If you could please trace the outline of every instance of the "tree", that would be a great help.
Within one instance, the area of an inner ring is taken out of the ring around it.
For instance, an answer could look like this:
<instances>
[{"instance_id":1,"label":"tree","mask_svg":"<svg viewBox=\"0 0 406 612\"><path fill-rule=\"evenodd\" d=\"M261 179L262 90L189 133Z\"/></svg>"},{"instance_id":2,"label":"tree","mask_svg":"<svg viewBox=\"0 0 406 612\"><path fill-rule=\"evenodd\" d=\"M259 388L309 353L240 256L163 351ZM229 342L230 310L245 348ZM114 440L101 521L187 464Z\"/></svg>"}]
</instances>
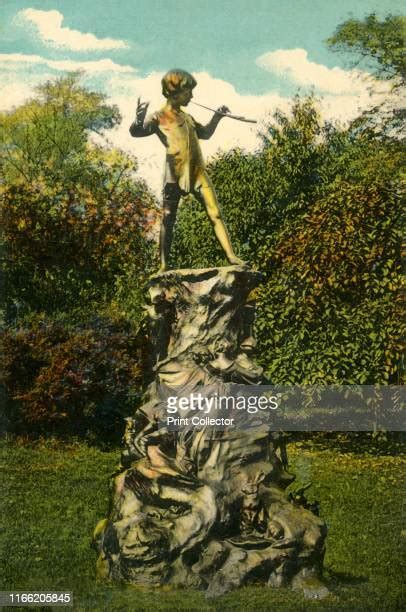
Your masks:
<instances>
[{"instance_id":1,"label":"tree","mask_svg":"<svg viewBox=\"0 0 406 612\"><path fill-rule=\"evenodd\" d=\"M382 21L379 21L373 12L363 20L350 19L339 25L334 34L327 40L327 44L335 51L349 54L355 58L355 62L362 65L379 80L388 82L391 86L386 96L378 105L363 113L360 118L353 122L353 126L359 129L368 129L379 137L383 135L402 137L405 114L404 99L404 92L406 73L405 47L406 33L406 17L389 15Z\"/></svg>"},{"instance_id":2,"label":"tree","mask_svg":"<svg viewBox=\"0 0 406 612\"><path fill-rule=\"evenodd\" d=\"M51 182L55 180L63 180L66 185L83 179L83 175L87 170L87 163L83 168L83 163L86 159L88 136L91 131L100 131L111 128L121 120L118 107L106 105L104 95L89 91L80 86L80 73L75 73L46 83L37 87L37 95L31 100L11 112L0 114L0 129L1 165L2 173L7 182L30 181L41 178Z\"/></svg>"},{"instance_id":3,"label":"tree","mask_svg":"<svg viewBox=\"0 0 406 612\"><path fill-rule=\"evenodd\" d=\"M14 317L18 308L21 313L42 310L49 313L56 311L84 307L94 311L95 304L110 303L112 299L128 313L131 299L139 317L141 313L141 292L143 281L151 266L152 246L148 233L156 215L155 200L143 182L135 179L136 160L113 148L106 149L91 143L88 137L91 131L100 132L117 124L121 120L117 107L106 105L105 96L85 89L79 83L80 75L74 74L39 86L38 96L15 110L0 116L2 128L0 140L1 164L4 179L0 189L3 250L4 306L7 318Z\"/></svg>"},{"instance_id":4,"label":"tree","mask_svg":"<svg viewBox=\"0 0 406 612\"><path fill-rule=\"evenodd\" d=\"M372 13L363 20L349 19L338 26L335 32L327 41L328 45L333 49L340 52L350 52L358 57L358 61L364 61L367 67L380 79L390 79L399 78L404 85L406 74L405 44L406 34L406 17L389 15L382 21L377 20L376 14Z\"/></svg>"}]
</instances>

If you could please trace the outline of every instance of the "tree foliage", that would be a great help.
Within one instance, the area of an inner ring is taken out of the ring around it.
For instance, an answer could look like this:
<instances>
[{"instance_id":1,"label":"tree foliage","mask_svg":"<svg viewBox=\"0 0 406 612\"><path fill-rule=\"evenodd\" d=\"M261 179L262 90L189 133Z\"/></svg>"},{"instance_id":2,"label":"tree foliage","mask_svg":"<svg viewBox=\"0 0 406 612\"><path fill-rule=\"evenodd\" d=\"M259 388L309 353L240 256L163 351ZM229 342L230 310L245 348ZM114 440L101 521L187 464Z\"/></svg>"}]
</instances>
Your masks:
<instances>
[{"instance_id":1,"label":"tree foliage","mask_svg":"<svg viewBox=\"0 0 406 612\"><path fill-rule=\"evenodd\" d=\"M367 68L372 71L378 78L391 79L399 77L404 84L406 76L405 43L406 37L406 16L387 15L384 20L379 21L376 14L372 13L363 20L352 18L339 25L334 33L326 42L335 50L341 52L350 52L356 55L359 61L364 60Z\"/></svg>"},{"instance_id":2,"label":"tree foliage","mask_svg":"<svg viewBox=\"0 0 406 612\"><path fill-rule=\"evenodd\" d=\"M123 432L124 418L132 411L137 398L142 380L141 366L145 339L124 320L112 321L106 318L94 319L91 324L71 324L65 320L45 320L38 315L33 317L29 326L17 329L5 329L0 334L1 351L0 364L0 381L6 392L3 415L9 430L15 433L76 435L82 437L118 442Z\"/></svg>"},{"instance_id":3,"label":"tree foliage","mask_svg":"<svg viewBox=\"0 0 406 612\"><path fill-rule=\"evenodd\" d=\"M97 146L89 141L89 132L112 128L120 119L117 108L108 106L103 95L88 91L80 86L78 75L71 75L40 87L38 97L9 113L3 113L0 118L2 127L0 146L4 182L0 187L3 252L4 306L6 318L14 317L16 309L22 313L41 310L47 312L111 302L113 298L127 310L129 294L135 296L136 290L123 292L130 279L132 286L139 290L151 264L151 246L148 232L155 219L155 202L145 185L134 178L136 161L118 150Z\"/></svg>"},{"instance_id":4,"label":"tree foliage","mask_svg":"<svg viewBox=\"0 0 406 612\"><path fill-rule=\"evenodd\" d=\"M73 74L40 85L34 98L11 112L0 114L1 128L1 168L7 182L37 180L40 176L49 182L61 180L68 185L77 181L91 180L92 176L91 170L86 162L86 152L89 133L102 131L114 127L121 119L117 106L108 106L102 94L90 91L80 86L80 74Z\"/></svg>"},{"instance_id":5,"label":"tree foliage","mask_svg":"<svg viewBox=\"0 0 406 612\"><path fill-rule=\"evenodd\" d=\"M350 19L339 25L333 35L327 40L327 44L335 51L349 55L353 64L360 65L381 82L386 80L386 94L383 100L362 113L356 121L359 129L368 130L379 137L382 134L395 135L399 138L404 137L404 124L405 114L404 93L406 74L405 45L406 35L406 17L389 15L380 22L374 12L362 20ZM382 98L382 85L371 80L370 92L378 92Z\"/></svg>"},{"instance_id":6,"label":"tree foliage","mask_svg":"<svg viewBox=\"0 0 406 612\"><path fill-rule=\"evenodd\" d=\"M104 95L81 88L79 75L70 75L41 86L36 97L12 111L0 115L0 161L3 180L0 185L1 255L3 329L1 333L1 382L6 417L10 429L18 433L56 433L119 438L123 428L123 417L133 410L135 398L140 389L142 347L147 345L143 330L143 285L152 266L154 249L151 232L157 213L156 202L145 184L135 177L136 160L114 148L97 146L89 136L94 132L101 134L121 121L117 107L107 105Z\"/></svg>"}]
</instances>

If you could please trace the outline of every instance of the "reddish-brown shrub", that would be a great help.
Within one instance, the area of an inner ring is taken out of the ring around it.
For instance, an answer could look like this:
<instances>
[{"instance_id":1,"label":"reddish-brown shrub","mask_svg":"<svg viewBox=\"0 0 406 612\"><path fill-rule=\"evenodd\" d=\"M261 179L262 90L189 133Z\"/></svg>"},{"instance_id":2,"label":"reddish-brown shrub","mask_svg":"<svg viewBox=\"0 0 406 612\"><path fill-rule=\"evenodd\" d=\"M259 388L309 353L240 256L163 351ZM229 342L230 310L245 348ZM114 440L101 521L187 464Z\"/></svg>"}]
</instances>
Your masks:
<instances>
[{"instance_id":1,"label":"reddish-brown shrub","mask_svg":"<svg viewBox=\"0 0 406 612\"><path fill-rule=\"evenodd\" d=\"M134 333L127 323L100 318L85 325L75 326L61 322L36 318L28 327L17 329L7 329L1 333L1 381L6 398L5 405L5 415L9 431L21 434L56 434L83 436L107 441L119 439L123 429L124 417L132 412L141 388L141 372L142 348L145 344L145 339Z\"/></svg>"}]
</instances>

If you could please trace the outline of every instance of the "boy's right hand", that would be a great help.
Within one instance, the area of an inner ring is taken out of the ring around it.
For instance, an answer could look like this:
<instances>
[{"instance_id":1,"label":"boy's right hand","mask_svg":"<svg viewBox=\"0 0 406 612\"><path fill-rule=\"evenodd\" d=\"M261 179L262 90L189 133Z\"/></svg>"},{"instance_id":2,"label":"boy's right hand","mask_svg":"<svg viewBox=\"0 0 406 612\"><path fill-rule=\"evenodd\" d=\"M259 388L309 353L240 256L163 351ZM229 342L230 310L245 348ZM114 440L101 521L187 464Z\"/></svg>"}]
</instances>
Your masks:
<instances>
[{"instance_id":1,"label":"boy's right hand","mask_svg":"<svg viewBox=\"0 0 406 612\"><path fill-rule=\"evenodd\" d=\"M149 102L143 103L139 97L137 101L136 116L136 123L139 125L143 125L146 114L149 106Z\"/></svg>"},{"instance_id":2,"label":"boy's right hand","mask_svg":"<svg viewBox=\"0 0 406 612\"><path fill-rule=\"evenodd\" d=\"M223 105L216 109L215 114L218 114L223 116L232 112L230 110L227 106Z\"/></svg>"}]
</instances>

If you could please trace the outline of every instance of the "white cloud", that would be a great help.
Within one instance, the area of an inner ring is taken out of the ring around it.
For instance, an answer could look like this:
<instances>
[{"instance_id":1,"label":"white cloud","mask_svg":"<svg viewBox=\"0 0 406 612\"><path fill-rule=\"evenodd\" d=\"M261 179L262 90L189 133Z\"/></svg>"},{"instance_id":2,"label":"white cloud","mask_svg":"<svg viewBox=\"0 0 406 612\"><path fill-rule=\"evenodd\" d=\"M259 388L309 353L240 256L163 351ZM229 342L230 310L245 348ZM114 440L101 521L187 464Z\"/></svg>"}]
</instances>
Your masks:
<instances>
[{"instance_id":1,"label":"white cloud","mask_svg":"<svg viewBox=\"0 0 406 612\"><path fill-rule=\"evenodd\" d=\"M2 94L0 101L0 110L10 110L14 107L22 104L33 95L35 87L54 77L56 73L64 73L74 71L84 71L84 82L92 80L91 87L101 85L113 74L133 76L137 73L132 66L117 64L108 58L95 61L51 60L37 55L15 54L0 54L0 87Z\"/></svg>"},{"instance_id":2,"label":"white cloud","mask_svg":"<svg viewBox=\"0 0 406 612\"><path fill-rule=\"evenodd\" d=\"M34 85L20 82L6 82L5 78L0 78L2 94L1 106L1 110L9 110L24 103L32 94L32 86Z\"/></svg>"},{"instance_id":3,"label":"white cloud","mask_svg":"<svg viewBox=\"0 0 406 612\"><path fill-rule=\"evenodd\" d=\"M128 44L124 41L110 38L97 38L93 33L85 33L62 26L64 15L56 10L45 11L29 8L18 12L15 19L15 23L26 26L28 24L35 29L38 36L44 44L60 47L74 51L101 51L127 48Z\"/></svg>"},{"instance_id":4,"label":"white cloud","mask_svg":"<svg viewBox=\"0 0 406 612\"><path fill-rule=\"evenodd\" d=\"M136 71L132 66L119 64L114 62L109 58L91 61L61 60L52 60L36 55L32 55L15 53L13 54L0 54L0 71L16 70L23 66L35 65L39 66L42 65L58 71L74 71L83 70L90 73L108 72L129 73L135 73Z\"/></svg>"},{"instance_id":5,"label":"white cloud","mask_svg":"<svg viewBox=\"0 0 406 612\"><path fill-rule=\"evenodd\" d=\"M319 91L326 92L337 95L344 95L362 93L370 84L370 74L356 70L347 71L338 67L330 68L309 60L307 50L298 48L296 49L280 49L276 51L266 53L256 59L256 64L260 67L279 76L285 77L298 85L317 88Z\"/></svg>"}]
</instances>

